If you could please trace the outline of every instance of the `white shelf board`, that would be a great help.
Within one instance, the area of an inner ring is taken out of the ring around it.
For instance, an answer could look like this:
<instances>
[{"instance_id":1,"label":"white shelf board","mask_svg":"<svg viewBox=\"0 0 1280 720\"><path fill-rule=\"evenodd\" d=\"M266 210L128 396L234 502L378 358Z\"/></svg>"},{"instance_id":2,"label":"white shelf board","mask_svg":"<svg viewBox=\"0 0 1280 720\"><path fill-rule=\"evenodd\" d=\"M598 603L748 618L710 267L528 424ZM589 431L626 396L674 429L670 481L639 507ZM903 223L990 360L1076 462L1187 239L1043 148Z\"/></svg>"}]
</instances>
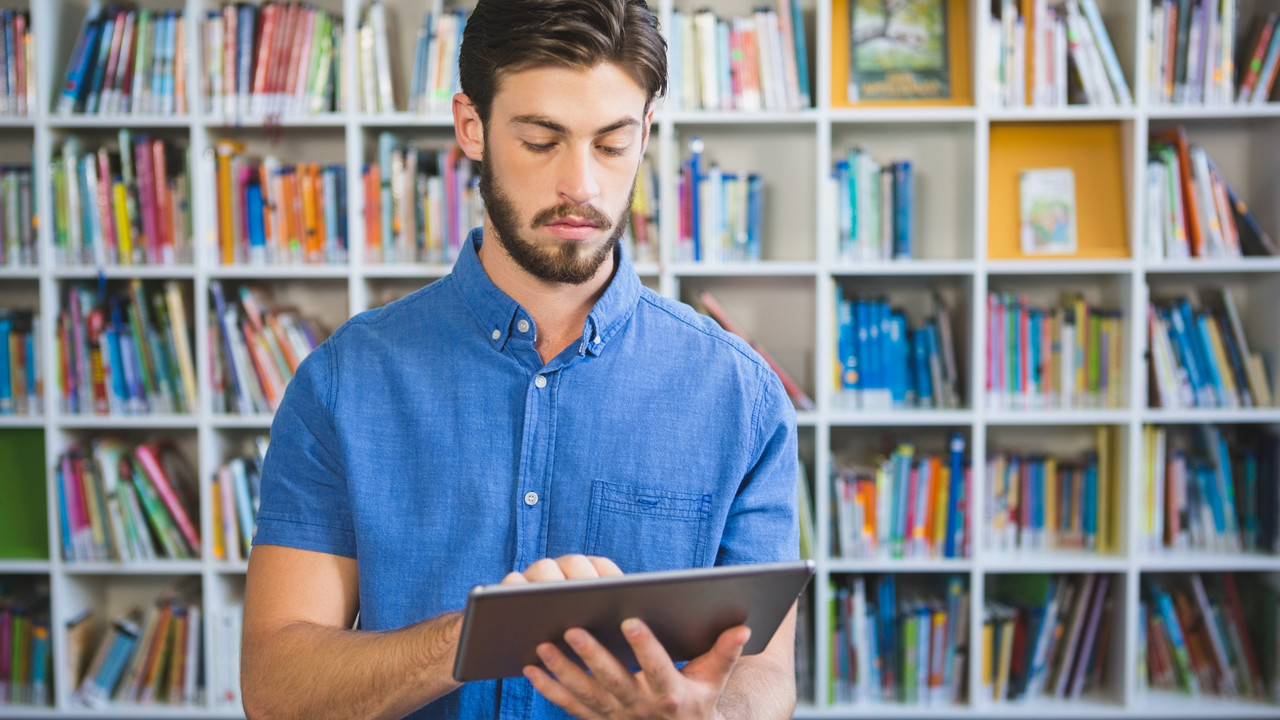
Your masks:
<instances>
[{"instance_id":1,"label":"white shelf board","mask_svg":"<svg viewBox=\"0 0 1280 720\"><path fill-rule=\"evenodd\" d=\"M66 429L110 430L129 429L197 429L199 422L194 415L158 414L122 415L82 415L60 414L55 417L55 423L60 427Z\"/></svg>"},{"instance_id":2,"label":"white shelf board","mask_svg":"<svg viewBox=\"0 0 1280 720\"><path fill-rule=\"evenodd\" d=\"M203 569L202 561L197 559L183 560L155 559L157 560L124 562L112 561L83 561L67 562L63 564L63 572L69 576L127 576L150 575L154 576L175 575L199 575Z\"/></svg>"},{"instance_id":3,"label":"white shelf board","mask_svg":"<svg viewBox=\"0 0 1280 720\"><path fill-rule=\"evenodd\" d=\"M1135 106L1098 107L1086 105L1068 105L1064 107L1038 107L1000 108L990 110L987 116L993 122L1034 122L1127 121L1136 119L1139 113Z\"/></svg>"},{"instance_id":4,"label":"white shelf board","mask_svg":"<svg viewBox=\"0 0 1280 720\"><path fill-rule=\"evenodd\" d=\"M953 426L970 425L973 421L975 416L972 410L910 410L884 411L836 409L828 412L828 422L834 427L890 426L895 427L928 426Z\"/></svg>"},{"instance_id":5,"label":"white shelf board","mask_svg":"<svg viewBox=\"0 0 1280 720\"><path fill-rule=\"evenodd\" d=\"M434 113L426 114L402 112L377 114L363 113L355 115L355 122L362 127L377 128L420 128L447 129L452 131L453 127L452 115L448 113Z\"/></svg>"},{"instance_id":6,"label":"white shelf board","mask_svg":"<svg viewBox=\"0 0 1280 720\"><path fill-rule=\"evenodd\" d=\"M109 279L192 279L196 272L194 265L111 265L99 267L93 266L65 266L56 268L53 272L55 279L64 280L96 280L100 275Z\"/></svg>"},{"instance_id":7,"label":"white shelf board","mask_svg":"<svg viewBox=\"0 0 1280 720\"><path fill-rule=\"evenodd\" d=\"M931 107L909 108L872 107L858 108L833 108L827 111L827 116L832 123L839 124L948 124L976 122L981 117L977 108L966 107Z\"/></svg>"},{"instance_id":8,"label":"white shelf board","mask_svg":"<svg viewBox=\"0 0 1280 720\"><path fill-rule=\"evenodd\" d=\"M241 279L345 279L351 274L348 265L320 263L308 264L247 265L219 265L210 269L209 274L211 278L232 280Z\"/></svg>"},{"instance_id":9,"label":"white shelf board","mask_svg":"<svg viewBox=\"0 0 1280 720\"><path fill-rule=\"evenodd\" d=\"M1258 553L1230 552L1198 550L1179 550L1160 553L1144 553L1137 556L1136 563L1141 571L1148 572L1253 571L1280 571L1280 555L1274 555Z\"/></svg>"},{"instance_id":10,"label":"white shelf board","mask_svg":"<svg viewBox=\"0 0 1280 720\"><path fill-rule=\"evenodd\" d=\"M818 264L810 261L761 261L757 262L734 262L714 263L706 262L673 264L672 270L675 275L686 277L770 277L793 276L815 276L818 271Z\"/></svg>"},{"instance_id":11,"label":"white shelf board","mask_svg":"<svg viewBox=\"0 0 1280 720\"><path fill-rule=\"evenodd\" d=\"M751 127L789 125L816 125L820 117L817 110L809 109L790 111L768 111L754 112L707 110L659 110L659 120L664 116L679 125L700 126L731 125L747 125Z\"/></svg>"},{"instance_id":12,"label":"white shelf board","mask_svg":"<svg viewBox=\"0 0 1280 720\"><path fill-rule=\"evenodd\" d=\"M268 413L257 413L248 415L226 414L214 414L212 421L212 427L216 429L260 429L265 430L269 428L273 419L273 415Z\"/></svg>"},{"instance_id":13,"label":"white shelf board","mask_svg":"<svg viewBox=\"0 0 1280 720\"><path fill-rule=\"evenodd\" d=\"M1178 692L1145 690L1128 709L1127 716L1145 718L1275 718L1280 717L1280 705L1250 700L1233 700L1203 695L1197 698Z\"/></svg>"},{"instance_id":14,"label":"white shelf board","mask_svg":"<svg viewBox=\"0 0 1280 720\"><path fill-rule=\"evenodd\" d=\"M1147 116L1153 120L1183 120L1237 118L1271 118L1280 117L1280 103L1272 102L1263 104L1195 105L1153 105L1146 109Z\"/></svg>"},{"instance_id":15,"label":"white shelf board","mask_svg":"<svg viewBox=\"0 0 1280 720\"><path fill-rule=\"evenodd\" d=\"M200 124L212 131L225 130L269 130L296 128L343 128L347 124L348 115L344 113L318 113L314 114L289 114L276 116L268 115L252 115L235 118L226 118L209 115L201 117Z\"/></svg>"},{"instance_id":16,"label":"white shelf board","mask_svg":"<svg viewBox=\"0 0 1280 720\"><path fill-rule=\"evenodd\" d=\"M990 275L1015 275L1019 276L1034 275L1123 275L1132 273L1136 263L1131 259L1101 258L1097 259L1053 258L1041 258L1024 260L987 260L985 266Z\"/></svg>"},{"instance_id":17,"label":"white shelf board","mask_svg":"<svg viewBox=\"0 0 1280 720\"><path fill-rule=\"evenodd\" d=\"M0 269L0 280L37 280L40 275L40 271L38 267L18 266L2 266Z\"/></svg>"},{"instance_id":18,"label":"white shelf board","mask_svg":"<svg viewBox=\"0 0 1280 720\"><path fill-rule=\"evenodd\" d=\"M1126 424L1132 415L1127 409L1068 409L1029 409L1025 410L1011 409L989 410L984 412L982 417L989 426L1065 425Z\"/></svg>"},{"instance_id":19,"label":"white shelf board","mask_svg":"<svg viewBox=\"0 0 1280 720\"><path fill-rule=\"evenodd\" d=\"M825 560L824 565L831 573L891 573L895 574L912 573L967 573L974 568L974 561L964 558L897 558L885 556L867 559L854 559L834 557Z\"/></svg>"},{"instance_id":20,"label":"white shelf board","mask_svg":"<svg viewBox=\"0 0 1280 720\"><path fill-rule=\"evenodd\" d=\"M1125 572L1129 567L1129 562L1125 557L1117 555L1105 555L1073 550L1027 550L1025 551L984 551L981 555L980 567L983 571L1014 574L1019 573L1037 573L1046 572L1079 573L1093 572L1116 573Z\"/></svg>"},{"instance_id":21,"label":"white shelf board","mask_svg":"<svg viewBox=\"0 0 1280 720\"><path fill-rule=\"evenodd\" d=\"M1168 410L1160 409L1147 409L1140 414L1143 423L1161 424L1247 423L1260 424L1280 423L1280 408L1270 408L1247 408L1229 409L1207 408Z\"/></svg>"},{"instance_id":22,"label":"white shelf board","mask_svg":"<svg viewBox=\"0 0 1280 720\"><path fill-rule=\"evenodd\" d=\"M1157 275L1170 274L1201 274L1270 273L1280 273L1280 257L1259 257L1251 256L1239 258L1215 258L1193 259L1181 261L1158 261L1145 263L1143 269L1149 274Z\"/></svg>"},{"instance_id":23,"label":"white shelf board","mask_svg":"<svg viewBox=\"0 0 1280 720\"><path fill-rule=\"evenodd\" d=\"M452 265L446 264L412 263L372 263L364 265L364 274L366 278L375 279L421 279L440 278L452 271Z\"/></svg>"},{"instance_id":24,"label":"white shelf board","mask_svg":"<svg viewBox=\"0 0 1280 720\"><path fill-rule=\"evenodd\" d=\"M5 574L18 574L22 575L33 574L45 574L51 572L52 566L51 562L46 560L0 559L0 575Z\"/></svg>"},{"instance_id":25,"label":"white shelf board","mask_svg":"<svg viewBox=\"0 0 1280 720\"><path fill-rule=\"evenodd\" d=\"M42 415L5 415L0 417L0 429L42 429L44 426L44 420Z\"/></svg>"},{"instance_id":26,"label":"white shelf board","mask_svg":"<svg viewBox=\"0 0 1280 720\"><path fill-rule=\"evenodd\" d=\"M850 276L972 276L978 264L971 260L914 260L907 260L858 263L842 262L835 263L829 266L829 273L835 277Z\"/></svg>"},{"instance_id":27,"label":"white shelf board","mask_svg":"<svg viewBox=\"0 0 1280 720\"><path fill-rule=\"evenodd\" d=\"M52 129L92 129L115 130L122 128L136 129L143 128L175 128L186 129L192 124L193 116L188 114L168 116L147 114L111 114L93 115L78 114L74 115L50 115L46 124Z\"/></svg>"}]
</instances>

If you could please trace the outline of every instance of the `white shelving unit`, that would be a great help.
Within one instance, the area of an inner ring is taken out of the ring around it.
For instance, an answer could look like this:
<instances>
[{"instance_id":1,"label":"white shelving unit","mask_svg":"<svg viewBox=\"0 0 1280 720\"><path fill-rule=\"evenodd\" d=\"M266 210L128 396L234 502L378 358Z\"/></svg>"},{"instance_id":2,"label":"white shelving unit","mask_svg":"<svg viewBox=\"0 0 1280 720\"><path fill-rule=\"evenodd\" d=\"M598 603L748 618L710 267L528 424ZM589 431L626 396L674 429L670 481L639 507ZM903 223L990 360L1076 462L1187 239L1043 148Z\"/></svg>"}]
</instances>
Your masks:
<instances>
[{"instance_id":1,"label":"white shelving unit","mask_svg":"<svg viewBox=\"0 0 1280 720\"><path fill-rule=\"evenodd\" d=\"M813 654L815 698L827 698L829 580L862 572L965 577L970 595L970 649L977 649L987 577L1002 573L1102 571L1115 575L1116 613L1106 689L1079 701L928 707L802 703L796 716L808 718L919 717L1280 718L1280 706L1148 692L1136 686L1137 603L1142 573L1206 570L1280 572L1280 556L1152 555L1139 549L1137 523L1141 516L1142 429L1145 424L1238 423L1280 426L1280 409L1166 411L1147 408L1145 312L1148 296L1225 284L1237 292L1250 341L1269 355L1272 388L1280 387L1280 258L1152 264L1139 249L1148 131L1181 123L1210 154L1273 236L1280 231L1280 105L1210 108L1155 107L1145 103L1147 2L1099 0L1137 106L1107 109L1013 110L986 106L980 62L990 3L968 0L974 107L852 109L832 106L831 30L838 21L829 0L803 0L815 107L797 112L748 114L659 109L649 150L661 177L660 262L639 267L646 285L686 301L711 288L744 328L765 345L817 400L817 410L798 414L802 459L814 484L817 548L829 548L827 471L833 458L874 436L913 439L935 452L950 429L963 433L973 466L972 499L984 496L983 456L998 444L1022 442L1029 427L1040 450L1074 446L1097 423L1116 427L1121 438L1122 550L1117 555L983 553L981 519L972 520L974 557L947 561L850 561L820 555L811 594L815 604ZM211 279L267 285L275 298L305 307L332 330L347 317L446 274L446 266L366 264L363 255L360 173L383 129L445 145L453 140L449 116L370 116L354 111L284 120L283 130L227 126L205 115L198 88L199 17L223 3L213 0L141 0L146 7L187 9L189 115L177 117L64 117L50 110L89 0L29 0L37 53L38 108L30 118L0 121L0 161L21 162L35 155L40 218L52 218L48 161L66 136L108 140L121 125L179 140L191 146L196 260L191 266L105 268L105 278L174 278L192 286L195 328L203 328ZM988 179L992 129L1004 124L1111 122L1121 127L1129 259L1013 261L987 259L990 213L1016 212L1016 198L990 198ZM982 398L988 289L1090 288L1124 311L1126 319L1126 403L1122 409L1015 412L987 408ZM214 185L200 170L200 159L222 137L242 139L253 151L270 147L283 157L344 162L348 170L350 262L344 266L222 267L204 249L215 237ZM950 411L868 412L843 409L832 393L835 283L897 295L940 286L951 301L966 407ZM50 473L48 483L49 561L0 561L0 575L48 577L52 594L55 708L0 707L0 717L242 717L238 710L215 706L81 708L74 705L63 661L66 620L87 605L108 617L133 603L144 604L176 577L200 578L206 612L243 597L245 564L214 561L207 530L201 560L140 565L67 563L60 558L56 478ZM764 262L705 266L675 262L676 178L686 142L698 134L721 164L762 170L766 184ZM835 210L822 188L834 158L858 142L880 157L911 157L918 176L916 260L865 265L839 262L834 249ZM45 352L46 414L36 418L0 418L0 433L16 428L42 429L49 468L69 441L111 432L139 438L174 435L198 473L205 498L214 468L269 428L270 417L214 414L209 406L207 337L194 332L202 402L195 416L70 417L57 412L54 359ZM68 283L95 281L100 270L54 266L50 222L40 222L38 268L0 268L0 307L39 306L43 348L53 348L56 308ZM393 56L406 78L423 2L384 0L394 14ZM355 31L365 0L318 0L315 4L345 17L344 83L355 90ZM693 11L703 0L658 0L655 7L666 28L673 10ZM1258 10L1280 10L1280 0L1239 0L1243 28ZM748 14L753 0L710 0L724 14ZM967 696L976 698L979 680L970 668ZM202 528L212 527L208 501L201 506ZM212 654L206 626L206 668Z\"/></svg>"}]
</instances>

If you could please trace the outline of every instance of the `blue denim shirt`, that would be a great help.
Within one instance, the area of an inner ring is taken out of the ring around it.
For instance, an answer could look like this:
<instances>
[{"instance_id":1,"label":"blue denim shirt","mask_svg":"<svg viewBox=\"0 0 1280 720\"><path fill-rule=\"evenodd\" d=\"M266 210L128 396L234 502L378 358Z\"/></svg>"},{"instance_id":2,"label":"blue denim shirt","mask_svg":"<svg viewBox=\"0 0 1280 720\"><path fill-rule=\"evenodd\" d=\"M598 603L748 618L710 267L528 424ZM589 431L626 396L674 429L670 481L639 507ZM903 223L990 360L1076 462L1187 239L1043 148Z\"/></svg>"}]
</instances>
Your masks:
<instances>
[{"instance_id":1,"label":"blue denim shirt","mask_svg":"<svg viewBox=\"0 0 1280 720\"><path fill-rule=\"evenodd\" d=\"M543 557L580 553L610 557L625 572L795 559L799 554L796 509L797 454L794 412L776 376L750 347L692 309L643 287L624 252L614 278L586 320L581 339L544 365L535 348L532 316L492 283L476 255L482 232L474 229L450 275L382 308L362 313L348 321L302 363L275 416L264 471L255 544L275 544L357 558L361 627L370 631L395 628L463 607L473 585L493 583ZM412 715L416 718L566 718L521 678L468 684Z\"/></svg>"}]
</instances>

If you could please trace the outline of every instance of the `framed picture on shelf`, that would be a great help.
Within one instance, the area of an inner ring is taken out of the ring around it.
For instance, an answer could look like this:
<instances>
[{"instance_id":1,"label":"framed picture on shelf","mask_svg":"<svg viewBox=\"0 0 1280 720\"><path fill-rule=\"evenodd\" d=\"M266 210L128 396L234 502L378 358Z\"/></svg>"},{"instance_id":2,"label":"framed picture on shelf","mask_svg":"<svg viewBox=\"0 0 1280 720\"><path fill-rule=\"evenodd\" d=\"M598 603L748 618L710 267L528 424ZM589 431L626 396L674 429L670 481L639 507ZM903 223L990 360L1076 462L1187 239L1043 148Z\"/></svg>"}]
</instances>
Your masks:
<instances>
[{"instance_id":1,"label":"framed picture on shelf","mask_svg":"<svg viewBox=\"0 0 1280 720\"><path fill-rule=\"evenodd\" d=\"M842 95L849 106L879 105L971 105L967 64L967 1L960 0L837 0L833 9L837 24L833 31L833 97L837 106Z\"/></svg>"}]
</instances>

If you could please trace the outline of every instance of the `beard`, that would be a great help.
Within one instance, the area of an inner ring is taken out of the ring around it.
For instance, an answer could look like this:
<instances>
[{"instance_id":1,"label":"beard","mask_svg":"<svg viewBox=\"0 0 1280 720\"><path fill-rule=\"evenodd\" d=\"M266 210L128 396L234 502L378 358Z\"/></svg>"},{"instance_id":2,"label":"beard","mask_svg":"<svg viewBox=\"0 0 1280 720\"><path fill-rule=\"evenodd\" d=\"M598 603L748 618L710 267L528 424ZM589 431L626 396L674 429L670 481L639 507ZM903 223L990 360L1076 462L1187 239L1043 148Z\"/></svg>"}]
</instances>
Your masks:
<instances>
[{"instance_id":1,"label":"beard","mask_svg":"<svg viewBox=\"0 0 1280 720\"><path fill-rule=\"evenodd\" d=\"M593 206L564 203L537 211L527 229L534 230L556 220L571 216L583 218L602 230L611 230L607 239L596 248L584 247L578 243L564 242L548 246L541 246L521 236L517 211L509 195L499 186L489 163L481 163L479 192L498 242L521 268L542 281L580 286L593 278L603 263L613 255L629 221L630 201L635 189L635 180L628 195L628 203L614 220Z\"/></svg>"}]
</instances>

